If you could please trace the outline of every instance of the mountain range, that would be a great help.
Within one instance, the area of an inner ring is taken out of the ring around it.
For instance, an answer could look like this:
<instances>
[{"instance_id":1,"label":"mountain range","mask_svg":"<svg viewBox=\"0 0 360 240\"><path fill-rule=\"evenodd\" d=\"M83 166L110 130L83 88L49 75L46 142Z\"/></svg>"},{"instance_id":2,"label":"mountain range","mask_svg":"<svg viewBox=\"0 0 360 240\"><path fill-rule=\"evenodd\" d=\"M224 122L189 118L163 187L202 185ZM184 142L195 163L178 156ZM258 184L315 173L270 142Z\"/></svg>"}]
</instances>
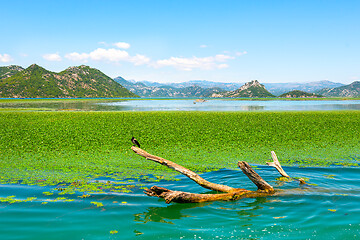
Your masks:
<instances>
[{"instance_id":1,"label":"mountain range","mask_svg":"<svg viewBox=\"0 0 360 240\"><path fill-rule=\"evenodd\" d=\"M317 92L319 94L329 97L359 97L360 95L360 81L356 81L348 85L335 88L325 88Z\"/></svg>"},{"instance_id":2,"label":"mountain range","mask_svg":"<svg viewBox=\"0 0 360 240\"><path fill-rule=\"evenodd\" d=\"M274 95L280 95L287 92L294 90L298 90L311 93L318 91L324 88L336 88L345 85L341 83L337 83L325 80L320 81L300 83L262 83L268 91ZM233 91L239 88L245 84L245 82L237 82L239 83L231 82L226 83L220 82L209 81L203 80L193 80L185 82L177 83L161 83L145 81L136 82L134 81L128 80L129 82L134 84L141 83L148 87L159 87L166 86L176 88L183 88L195 85L204 88L218 88L224 91Z\"/></svg>"},{"instance_id":3,"label":"mountain range","mask_svg":"<svg viewBox=\"0 0 360 240\"><path fill-rule=\"evenodd\" d=\"M49 71L35 64L34 64L25 69L24 68L17 66L0 67L0 97L13 98L86 98L109 97L138 97L137 95L131 92L100 71L96 69L86 66L70 67L61 72L57 73Z\"/></svg>"},{"instance_id":4,"label":"mountain range","mask_svg":"<svg viewBox=\"0 0 360 240\"><path fill-rule=\"evenodd\" d=\"M13 98L75 98L122 97L195 97L199 98L208 97L273 97L277 96L284 97L319 97L319 95L330 97L360 97L360 82L358 81L348 85L326 81L322 81L306 83L269 83L261 84L256 80L246 83L225 83L202 80L196 80L180 83L167 83L167 84L145 81L139 82L126 80L120 77L113 79L96 69L86 66L70 67L58 73L49 71L35 64L34 64L25 69L20 66L13 65L4 67L0 67L0 97Z\"/></svg>"},{"instance_id":5,"label":"mountain range","mask_svg":"<svg viewBox=\"0 0 360 240\"><path fill-rule=\"evenodd\" d=\"M121 77L114 78L114 80L141 97L214 97L218 96L229 97L232 95L239 97L248 97L254 94L237 94L239 89L246 85L246 83L225 83L202 80L196 80L180 83L159 83L155 82L126 80ZM267 83L261 84L265 90L269 92L269 94L264 92L263 94L260 93L262 90L258 89L259 92L255 94L261 97L272 97L284 94L288 96L311 97L315 97L314 92L318 95L331 96L337 96L336 93L332 95L322 92L322 89L336 89L342 87L346 89L350 86L325 80L321 81L304 83ZM353 91L351 96L355 96L360 95L360 92L357 93ZM288 93L295 90L302 91L289 94ZM347 96L345 92L343 96Z\"/></svg>"}]
</instances>

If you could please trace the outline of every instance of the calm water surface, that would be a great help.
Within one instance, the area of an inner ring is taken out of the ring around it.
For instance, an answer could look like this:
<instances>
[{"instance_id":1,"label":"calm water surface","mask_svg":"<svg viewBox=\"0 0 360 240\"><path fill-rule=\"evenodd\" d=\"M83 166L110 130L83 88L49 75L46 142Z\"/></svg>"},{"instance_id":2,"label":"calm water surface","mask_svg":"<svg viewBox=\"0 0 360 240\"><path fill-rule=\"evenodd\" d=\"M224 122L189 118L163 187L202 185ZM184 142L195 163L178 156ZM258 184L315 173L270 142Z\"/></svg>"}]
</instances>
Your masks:
<instances>
[{"instance_id":1,"label":"calm water surface","mask_svg":"<svg viewBox=\"0 0 360 240\"><path fill-rule=\"evenodd\" d=\"M326 110L360 110L360 100L336 101L280 101L273 100L269 101L223 100L209 100L205 102L200 102L194 103L194 100L132 100L127 101L104 103L98 103L101 105L124 111L302 111L307 110L311 111Z\"/></svg>"},{"instance_id":2,"label":"calm water surface","mask_svg":"<svg viewBox=\"0 0 360 240\"><path fill-rule=\"evenodd\" d=\"M265 101L237 100L211 99L205 102L199 103L194 103L194 99L151 100L147 99L141 100L100 100L77 100L73 101L69 100L47 101L36 101L12 102L0 103L0 109L21 109L27 111L39 110L44 111L48 110L87 111L309 111L344 110L360 110L360 100L333 100L329 101L321 100L296 101L276 100Z\"/></svg>"},{"instance_id":3,"label":"calm water surface","mask_svg":"<svg viewBox=\"0 0 360 240\"><path fill-rule=\"evenodd\" d=\"M0 197L15 195L18 200L30 196L38 197L35 201L16 203L0 203L0 239L140 239L327 239L360 239L360 233L360 168L307 168L283 167L291 176L309 178L309 183L313 184L299 188L298 182L285 182L276 181L278 174L275 169L265 166L258 166L257 171L264 179L277 188L285 189L283 195L263 198L245 199L229 202L223 201L195 204L181 204L175 203L167 204L161 199L146 196L141 189L135 189L133 193L121 194L109 192L105 194L93 195L87 198L79 198L80 194L64 196L75 201L71 202L50 202L46 204L41 204L58 197L57 193L47 196L42 193L53 189L45 187L18 185L0 185ZM237 187L242 187L255 190L254 186L240 170L228 170L224 169L216 172L206 173L201 176L208 180ZM186 177L180 176L180 181L170 182L145 183L148 188L154 185L162 186L171 189L202 193L207 192ZM96 207L92 201L102 202L103 207ZM119 231L114 234L109 233L114 230Z\"/></svg>"}]
</instances>

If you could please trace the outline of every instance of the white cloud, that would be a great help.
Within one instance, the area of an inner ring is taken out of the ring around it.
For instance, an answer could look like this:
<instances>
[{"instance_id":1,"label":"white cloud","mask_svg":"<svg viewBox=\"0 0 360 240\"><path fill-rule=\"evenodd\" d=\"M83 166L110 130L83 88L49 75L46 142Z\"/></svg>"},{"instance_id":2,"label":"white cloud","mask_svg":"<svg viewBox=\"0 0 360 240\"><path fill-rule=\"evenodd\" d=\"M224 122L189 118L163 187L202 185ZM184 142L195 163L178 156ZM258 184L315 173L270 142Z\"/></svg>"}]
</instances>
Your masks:
<instances>
[{"instance_id":1,"label":"white cloud","mask_svg":"<svg viewBox=\"0 0 360 240\"><path fill-rule=\"evenodd\" d=\"M45 60L52 61L60 61L62 60L61 56L57 53L53 53L51 54L44 54L43 57Z\"/></svg>"},{"instance_id":2,"label":"white cloud","mask_svg":"<svg viewBox=\"0 0 360 240\"><path fill-rule=\"evenodd\" d=\"M180 70L189 71L196 69L210 70L215 69L222 69L228 67L228 65L222 62L226 62L227 60L234 59L234 57L232 56L222 54L218 54L218 55L207 57L200 58L195 56L191 58L175 57L171 57L168 59L160 60L156 61L156 62L154 66L157 67L171 66Z\"/></svg>"},{"instance_id":3,"label":"white cloud","mask_svg":"<svg viewBox=\"0 0 360 240\"><path fill-rule=\"evenodd\" d=\"M199 46L201 47L199 48L207 48L208 46L204 44Z\"/></svg>"},{"instance_id":4,"label":"white cloud","mask_svg":"<svg viewBox=\"0 0 360 240\"><path fill-rule=\"evenodd\" d=\"M220 69L228 68L229 67L228 64L219 64L218 67Z\"/></svg>"},{"instance_id":5,"label":"white cloud","mask_svg":"<svg viewBox=\"0 0 360 240\"><path fill-rule=\"evenodd\" d=\"M150 63L150 58L149 58L144 55L137 54L133 57L131 57L130 62L134 63L134 65L142 65Z\"/></svg>"},{"instance_id":6,"label":"white cloud","mask_svg":"<svg viewBox=\"0 0 360 240\"><path fill-rule=\"evenodd\" d=\"M66 54L65 57L66 58L73 61L79 61L86 62L89 60L100 61L121 62L121 61L130 62L134 64L135 65L141 65L146 64L150 62L150 58L147 57L143 55L137 54L134 56L130 56L128 52L124 50L115 49L113 48L107 49L101 48L97 48L97 49L89 53L79 53L75 52Z\"/></svg>"},{"instance_id":7,"label":"white cloud","mask_svg":"<svg viewBox=\"0 0 360 240\"><path fill-rule=\"evenodd\" d=\"M6 54L0 54L0 62L6 63L9 62L13 61L12 57L10 55Z\"/></svg>"},{"instance_id":8,"label":"white cloud","mask_svg":"<svg viewBox=\"0 0 360 240\"><path fill-rule=\"evenodd\" d=\"M118 43L114 43L113 45L119 48L126 49L130 48L130 44L125 42L116 42Z\"/></svg>"},{"instance_id":9,"label":"white cloud","mask_svg":"<svg viewBox=\"0 0 360 240\"><path fill-rule=\"evenodd\" d=\"M75 61L87 62L87 61L89 58L89 54L85 53L81 53L73 52L74 53L69 53L65 55L65 59L66 58L70 60Z\"/></svg>"},{"instance_id":10,"label":"white cloud","mask_svg":"<svg viewBox=\"0 0 360 240\"><path fill-rule=\"evenodd\" d=\"M237 57L238 56L241 56L247 54L247 51L242 51L244 52L236 52Z\"/></svg>"},{"instance_id":11,"label":"white cloud","mask_svg":"<svg viewBox=\"0 0 360 240\"><path fill-rule=\"evenodd\" d=\"M90 53L89 56L92 60L96 60L99 61L104 60L114 62L123 61L129 58L129 54L125 51L116 49L113 48L109 49L98 48Z\"/></svg>"}]
</instances>

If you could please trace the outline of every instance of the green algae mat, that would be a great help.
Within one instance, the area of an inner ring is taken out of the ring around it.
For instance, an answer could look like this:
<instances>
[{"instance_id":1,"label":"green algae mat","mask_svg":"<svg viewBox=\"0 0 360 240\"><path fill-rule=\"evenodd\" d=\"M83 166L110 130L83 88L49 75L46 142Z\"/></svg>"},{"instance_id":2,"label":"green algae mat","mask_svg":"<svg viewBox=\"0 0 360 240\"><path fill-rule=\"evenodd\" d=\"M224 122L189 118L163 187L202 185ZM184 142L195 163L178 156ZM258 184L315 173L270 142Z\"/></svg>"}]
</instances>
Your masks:
<instances>
[{"instance_id":1,"label":"green algae mat","mask_svg":"<svg viewBox=\"0 0 360 240\"><path fill-rule=\"evenodd\" d=\"M138 139L142 148L151 153L176 162L196 172L201 173L222 169L236 169L239 160L262 165L271 158L270 151L276 152L282 165L311 166L327 166L331 165L358 166L360 158L360 111L327 111L325 112L109 112L0 112L0 182L4 184L13 183L32 184L44 186L54 186L71 192L78 191L86 193L100 192L107 187L116 192L131 191L133 179L157 181L163 179L174 179L178 173L152 162L147 161L130 150L132 135ZM103 177L125 182L116 185L103 183L91 181Z\"/></svg>"}]
</instances>

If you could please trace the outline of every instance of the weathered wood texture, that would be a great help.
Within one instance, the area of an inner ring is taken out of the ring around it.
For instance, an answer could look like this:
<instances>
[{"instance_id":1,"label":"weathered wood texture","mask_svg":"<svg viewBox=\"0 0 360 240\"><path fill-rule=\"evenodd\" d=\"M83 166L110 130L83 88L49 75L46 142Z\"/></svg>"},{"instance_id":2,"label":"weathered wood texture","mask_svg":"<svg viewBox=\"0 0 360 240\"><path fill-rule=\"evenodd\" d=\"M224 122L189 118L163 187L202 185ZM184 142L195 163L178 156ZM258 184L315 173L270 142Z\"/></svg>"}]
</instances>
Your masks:
<instances>
[{"instance_id":1,"label":"weathered wood texture","mask_svg":"<svg viewBox=\"0 0 360 240\"><path fill-rule=\"evenodd\" d=\"M290 178L290 176L285 172L281 166L279 161L274 151L271 151L272 159L273 157L273 162L266 162L267 164L268 165L276 168L279 173L284 177Z\"/></svg>"},{"instance_id":2,"label":"weathered wood texture","mask_svg":"<svg viewBox=\"0 0 360 240\"><path fill-rule=\"evenodd\" d=\"M271 193L275 192L272 186L269 184L258 175L247 162L243 161L239 161L238 164L238 165L245 175L258 187L258 191Z\"/></svg>"},{"instance_id":3,"label":"weathered wood texture","mask_svg":"<svg viewBox=\"0 0 360 240\"><path fill-rule=\"evenodd\" d=\"M212 194L199 194L180 191L174 191L160 187L154 186L144 191L148 196L153 196L161 198L164 198L166 203L174 202L181 203L193 203L206 202L222 200L223 201L229 201L236 200L244 198L248 198L263 197L275 194L275 193L262 192L245 190L230 193Z\"/></svg>"},{"instance_id":4,"label":"weathered wood texture","mask_svg":"<svg viewBox=\"0 0 360 240\"><path fill-rule=\"evenodd\" d=\"M264 196L273 195L275 191L272 186L271 186L257 174L247 162L239 162L238 164L241 169L253 182L258 187L258 191L252 191L240 188L234 188L224 185L212 183L202 178L194 172L182 166L158 156L152 155L137 147L133 146L130 148L136 153L144 157L149 160L156 162L173 169L183 174L205 188L225 193L211 194L199 194L180 191L173 191L165 188L154 186L144 191L149 196L154 196L165 199L166 203L174 202L183 203L206 202L220 200L236 200L242 198L262 197Z\"/></svg>"},{"instance_id":5,"label":"weathered wood texture","mask_svg":"<svg viewBox=\"0 0 360 240\"><path fill-rule=\"evenodd\" d=\"M268 165L276 168L279 173L284 177L289 178L293 180L296 180L300 182L300 184L306 184L305 180L301 178L300 179L296 179L292 178L285 172L281 166L281 165L274 151L271 151L272 159L273 157L273 162L266 162L267 164Z\"/></svg>"},{"instance_id":6,"label":"weathered wood texture","mask_svg":"<svg viewBox=\"0 0 360 240\"><path fill-rule=\"evenodd\" d=\"M139 147L132 146L131 149L136 153L139 155L144 157L149 160L154 161L168 167L177 171L188 177L192 180L194 181L201 186L208 189L221 192L228 192L228 193L241 191L245 189L238 188L234 188L224 185L213 183L208 181L204 179L194 172L184 167L173 162L157 156L148 153L142 149L138 148Z\"/></svg>"}]
</instances>

